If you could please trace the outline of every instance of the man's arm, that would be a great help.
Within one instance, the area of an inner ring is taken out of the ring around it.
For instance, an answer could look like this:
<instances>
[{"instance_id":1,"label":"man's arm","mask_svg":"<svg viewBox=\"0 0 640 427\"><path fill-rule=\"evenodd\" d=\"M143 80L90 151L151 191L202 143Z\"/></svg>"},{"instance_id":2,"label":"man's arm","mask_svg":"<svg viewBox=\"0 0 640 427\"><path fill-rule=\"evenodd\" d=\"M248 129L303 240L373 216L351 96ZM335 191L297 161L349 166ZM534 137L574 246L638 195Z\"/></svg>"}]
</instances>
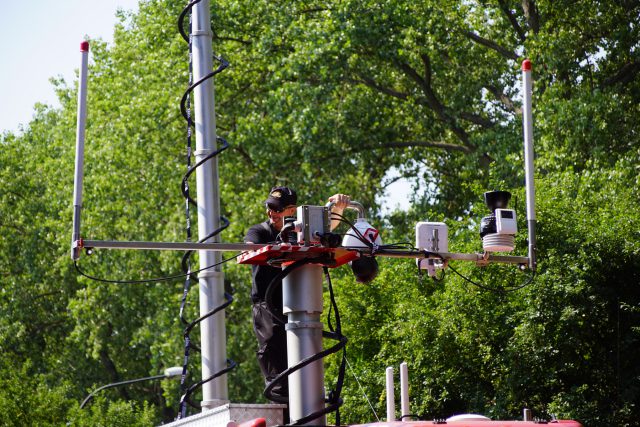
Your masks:
<instances>
[{"instance_id":1,"label":"man's arm","mask_svg":"<svg viewBox=\"0 0 640 427\"><path fill-rule=\"evenodd\" d=\"M343 194L338 193L330 197L328 201L334 203L331 213L335 213L341 215L346 207L350 204L350 196ZM340 219L336 218L331 220L330 230L334 230L340 223Z\"/></svg>"},{"instance_id":2,"label":"man's arm","mask_svg":"<svg viewBox=\"0 0 640 427\"><path fill-rule=\"evenodd\" d=\"M264 243L268 243L269 238L265 236L265 229L262 224L258 224L253 226L248 230L246 235L244 238L244 243L257 243L255 244Z\"/></svg>"}]
</instances>

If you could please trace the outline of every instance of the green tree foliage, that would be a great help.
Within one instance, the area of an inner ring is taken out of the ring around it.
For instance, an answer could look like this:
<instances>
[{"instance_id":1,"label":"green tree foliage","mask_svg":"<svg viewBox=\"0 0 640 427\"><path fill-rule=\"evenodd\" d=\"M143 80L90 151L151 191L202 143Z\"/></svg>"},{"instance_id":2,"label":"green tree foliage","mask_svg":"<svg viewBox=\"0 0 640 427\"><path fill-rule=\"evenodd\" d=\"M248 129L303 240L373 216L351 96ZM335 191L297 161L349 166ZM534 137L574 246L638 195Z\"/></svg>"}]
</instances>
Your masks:
<instances>
[{"instance_id":1,"label":"green tree foliage","mask_svg":"<svg viewBox=\"0 0 640 427\"><path fill-rule=\"evenodd\" d=\"M211 4L214 50L232 65L215 78L217 129L232 145L219 159L222 213L232 221L222 240L237 243L249 226L265 217L260 201L273 184L290 184L299 190L301 200L318 205L336 191L348 193L378 214L375 200L384 194L386 173L393 167L416 181L410 210L378 218L386 242L412 240L414 222L427 219L448 222L452 251L480 252L477 226L486 212L480 193L495 188L511 190L524 231L520 63L527 56L533 63L539 247L539 272L534 282L517 291L506 290L526 283L528 275L506 266L479 267L453 262L452 267L475 282L493 287L494 291L479 288L449 270L441 283L418 277L413 262L380 259L381 275L370 285L357 284L346 267L332 271L348 345L349 368L342 413L348 423L363 422L372 418L354 374L380 415L384 411L383 371L405 360L410 363L413 412L429 418L478 411L496 417L517 418L525 405L540 413L575 418L590 426L633 425L640 415L640 371L635 361L640 345L640 246L638 118L640 114L639 6L634 1L328 1L320 3L222 0ZM182 280L131 285L97 282L78 276L69 257L75 124L76 83L56 82L61 109L38 105L33 121L18 135L6 133L0 138L0 273L0 403L10 411L0 419L6 425L149 425L175 418L179 393L176 381L138 384L106 392L83 411L78 402L99 384L153 375L182 361L182 327L178 318ZM88 239L184 241L185 218L179 183L185 170L185 124L178 107L188 79L187 46L174 27L182 5L165 0L141 1L138 14L121 14L112 46L92 39L82 234ZM249 269L228 263L224 275L237 301L226 310L229 355L240 365L228 378L232 401L261 401L262 380L254 358L255 342L250 328ZM179 254L104 250L81 258L79 268L94 276L113 279L138 279L167 276L181 271ZM328 385L337 375L338 357L327 360ZM199 315L194 291L185 312L191 320ZM199 359L195 355L189 376L199 378ZM525 253L524 233L519 233L518 252Z\"/></svg>"}]
</instances>

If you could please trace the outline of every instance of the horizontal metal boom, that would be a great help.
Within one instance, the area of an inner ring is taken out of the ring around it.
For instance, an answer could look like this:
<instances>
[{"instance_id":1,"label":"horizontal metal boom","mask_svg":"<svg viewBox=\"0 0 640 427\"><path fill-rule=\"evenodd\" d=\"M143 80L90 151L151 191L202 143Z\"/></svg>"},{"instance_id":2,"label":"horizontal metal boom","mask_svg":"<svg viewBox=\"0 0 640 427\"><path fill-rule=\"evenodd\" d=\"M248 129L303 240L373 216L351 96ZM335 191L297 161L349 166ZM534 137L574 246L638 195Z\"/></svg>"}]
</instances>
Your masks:
<instances>
[{"instance_id":1,"label":"horizontal metal boom","mask_svg":"<svg viewBox=\"0 0 640 427\"><path fill-rule=\"evenodd\" d=\"M137 241L111 241L89 240L83 240L79 245L80 247L89 248L118 249L153 250L176 250L181 251L200 250L221 252L230 251L248 251L260 249L266 245L262 244L228 243L208 243L186 242L159 242Z\"/></svg>"},{"instance_id":2,"label":"horizontal metal boom","mask_svg":"<svg viewBox=\"0 0 640 427\"><path fill-rule=\"evenodd\" d=\"M208 243L186 242L157 242L135 241L114 241L82 240L74 243L81 248L89 248L147 250L177 250L182 251L199 250L219 252L234 251L256 251L268 245L263 244L243 243ZM509 256L477 253L473 254L442 252L438 253L402 250L382 250L375 251L374 255L383 257L417 259L422 258L467 261L479 263L504 263L528 265L529 261L528 257L516 256ZM357 251L367 255L372 251L368 248L356 247L342 247L337 249Z\"/></svg>"}]
</instances>

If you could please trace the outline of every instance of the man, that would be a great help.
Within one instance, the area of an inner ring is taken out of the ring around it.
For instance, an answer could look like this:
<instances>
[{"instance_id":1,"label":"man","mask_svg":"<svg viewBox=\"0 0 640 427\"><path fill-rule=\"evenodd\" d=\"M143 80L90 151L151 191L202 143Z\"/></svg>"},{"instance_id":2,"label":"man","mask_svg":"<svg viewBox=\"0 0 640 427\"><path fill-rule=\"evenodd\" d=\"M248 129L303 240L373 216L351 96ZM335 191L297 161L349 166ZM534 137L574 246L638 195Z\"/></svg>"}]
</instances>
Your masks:
<instances>
[{"instance_id":1,"label":"man","mask_svg":"<svg viewBox=\"0 0 640 427\"><path fill-rule=\"evenodd\" d=\"M252 265L252 288L251 297L253 304L253 317L254 331L258 340L259 346L257 353L257 358L266 382L270 382L281 372L287 368L286 333L283 325L270 314L265 296L268 287L271 282L282 270L268 265ZM265 222L252 226L248 231L244 239L245 243L275 243L283 227L285 216L296 216L297 200L297 194L292 188L282 186L272 188L265 203L268 218ZM350 202L350 197L343 194L336 194L327 199L335 204L331 212L341 214ZM282 284L277 282L271 303L277 314L282 315ZM288 397L287 382L283 382L272 389L272 394L284 397ZM340 221L332 221L333 229Z\"/></svg>"}]
</instances>

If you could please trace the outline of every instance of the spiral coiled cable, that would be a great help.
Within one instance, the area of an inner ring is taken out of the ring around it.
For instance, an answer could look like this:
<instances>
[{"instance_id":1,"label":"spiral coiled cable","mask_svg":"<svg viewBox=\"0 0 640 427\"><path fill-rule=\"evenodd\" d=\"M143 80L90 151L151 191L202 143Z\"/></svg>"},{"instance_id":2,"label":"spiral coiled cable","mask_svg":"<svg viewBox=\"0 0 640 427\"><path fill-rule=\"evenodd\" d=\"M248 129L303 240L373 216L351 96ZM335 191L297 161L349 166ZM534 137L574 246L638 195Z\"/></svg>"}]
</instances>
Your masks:
<instances>
[{"instance_id":1,"label":"spiral coiled cable","mask_svg":"<svg viewBox=\"0 0 640 427\"><path fill-rule=\"evenodd\" d=\"M191 23L193 6L202 0L195 0L188 3L181 13L178 19L178 28L181 35L188 44L189 48L189 86L182 98L180 104L181 114L187 123L186 170L181 182L181 189L185 202L186 238L188 242L192 241L191 214L191 206L198 206L190 194L189 178L198 167L217 156L230 146L224 138L217 137L219 147L194 164L192 166L192 132L194 124L191 114L191 94L196 87L226 69L229 64L223 58L214 56L220 64L217 68L193 83L192 42ZM199 409L199 405L192 401L190 397L202 385L232 370L237 364L233 361L227 358L227 367L216 372L213 375L187 386L188 367L191 350L199 351L201 349L191 341L190 334L194 327L203 321L229 306L234 301L230 293L224 292L225 302L207 313L192 321L186 320L185 313L187 298L192 282L199 281L191 269L191 257L194 251L186 251L182 259L182 268L185 275L185 279L180 306L180 320L185 326L183 333L184 345L183 371L181 377L181 394L178 419L183 418L187 416L187 405ZM204 242L226 229L230 224L227 218L220 216L221 225L198 242ZM189 33L184 31L184 22L187 15L189 16Z\"/></svg>"}]
</instances>

